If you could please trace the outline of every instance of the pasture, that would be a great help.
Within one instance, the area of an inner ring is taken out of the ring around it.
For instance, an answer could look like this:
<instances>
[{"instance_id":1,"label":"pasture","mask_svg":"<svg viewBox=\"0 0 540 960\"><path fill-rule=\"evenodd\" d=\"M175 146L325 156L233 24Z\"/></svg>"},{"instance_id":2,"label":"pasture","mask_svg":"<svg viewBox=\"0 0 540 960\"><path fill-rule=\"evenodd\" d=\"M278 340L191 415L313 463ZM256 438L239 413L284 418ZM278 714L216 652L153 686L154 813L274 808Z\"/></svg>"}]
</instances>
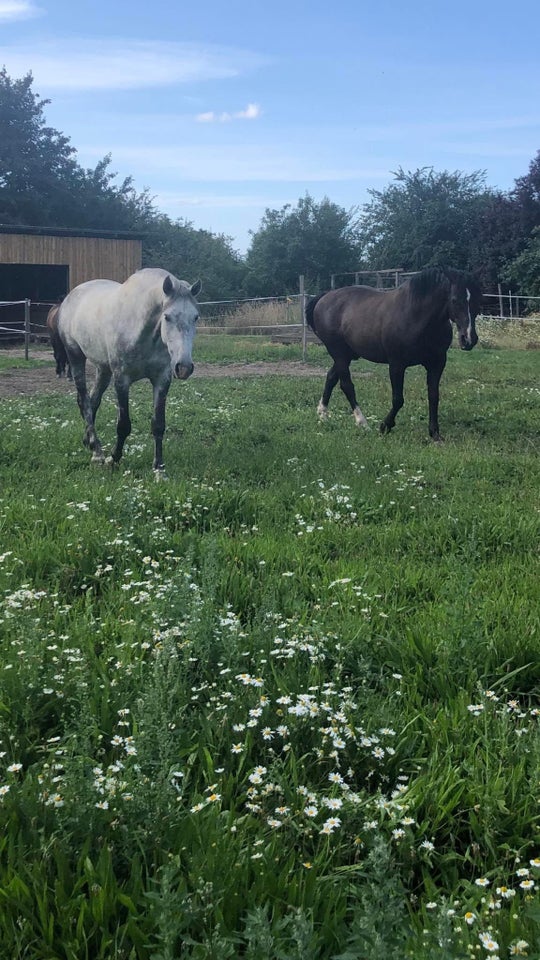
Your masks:
<instances>
[{"instance_id":1,"label":"pasture","mask_svg":"<svg viewBox=\"0 0 540 960\"><path fill-rule=\"evenodd\" d=\"M5 957L47 960L160 960L237 957L289 960L456 960L474 957L540 956L540 849L538 791L540 780L539 495L540 355L535 351L480 347L468 355L452 349L441 385L441 445L429 442L423 371L407 371L405 407L392 434L381 438L376 427L389 405L388 369L358 362L352 369L359 401L372 429L358 430L338 390L326 423L315 418L328 358L320 347L309 348L316 376L279 375L194 377L170 390L164 447L167 481L156 484L151 468L151 386L132 388L133 431L117 472L90 466L73 390L0 399L0 943ZM194 342L193 360L287 360L296 348L264 344L221 347L218 335ZM98 418L103 443L112 444L116 411L112 393L106 393Z\"/></svg>"}]
</instances>

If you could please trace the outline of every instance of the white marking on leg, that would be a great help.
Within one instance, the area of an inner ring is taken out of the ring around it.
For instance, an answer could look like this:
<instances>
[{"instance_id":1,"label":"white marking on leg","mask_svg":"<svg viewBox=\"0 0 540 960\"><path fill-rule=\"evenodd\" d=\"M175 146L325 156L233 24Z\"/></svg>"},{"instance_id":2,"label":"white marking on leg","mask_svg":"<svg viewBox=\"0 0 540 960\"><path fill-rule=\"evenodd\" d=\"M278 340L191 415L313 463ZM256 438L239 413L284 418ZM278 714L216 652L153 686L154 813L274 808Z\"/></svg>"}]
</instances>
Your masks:
<instances>
[{"instance_id":1,"label":"white marking on leg","mask_svg":"<svg viewBox=\"0 0 540 960\"><path fill-rule=\"evenodd\" d=\"M368 427L368 423L361 410L357 405L352 411L355 421L358 426L362 426L366 428Z\"/></svg>"},{"instance_id":2,"label":"white marking on leg","mask_svg":"<svg viewBox=\"0 0 540 960\"><path fill-rule=\"evenodd\" d=\"M329 414L328 413L328 407L323 404L322 399L319 402L317 409L317 413L320 419L327 419Z\"/></svg>"}]
</instances>

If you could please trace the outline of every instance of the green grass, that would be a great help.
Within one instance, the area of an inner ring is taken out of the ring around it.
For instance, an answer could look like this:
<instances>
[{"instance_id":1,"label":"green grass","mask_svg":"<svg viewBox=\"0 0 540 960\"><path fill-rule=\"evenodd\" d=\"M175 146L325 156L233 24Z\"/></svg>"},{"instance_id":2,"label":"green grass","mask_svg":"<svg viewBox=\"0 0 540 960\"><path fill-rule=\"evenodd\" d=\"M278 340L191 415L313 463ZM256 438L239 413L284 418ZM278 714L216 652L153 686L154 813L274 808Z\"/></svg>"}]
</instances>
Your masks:
<instances>
[{"instance_id":1,"label":"green grass","mask_svg":"<svg viewBox=\"0 0 540 960\"><path fill-rule=\"evenodd\" d=\"M538 821L540 660L538 563L540 399L537 352L491 350L464 355L452 350L442 384L441 421L444 445L428 441L424 377L414 369L406 375L406 403L390 436L380 437L376 426L390 404L386 369L357 364L356 391L372 429L358 431L338 390L324 425L314 415L324 378L249 378L193 379L170 390L165 444L168 481L156 484L151 468L150 387L144 383L133 389L132 429L120 470L112 473L91 468L73 395L4 400L0 408L0 939L5 957L22 958L304 958L459 958L494 955L483 944L489 934L499 945L498 955L540 956L540 906L530 881L540 882ZM112 443L116 409L108 393L97 421L105 445Z\"/></svg>"}]
</instances>

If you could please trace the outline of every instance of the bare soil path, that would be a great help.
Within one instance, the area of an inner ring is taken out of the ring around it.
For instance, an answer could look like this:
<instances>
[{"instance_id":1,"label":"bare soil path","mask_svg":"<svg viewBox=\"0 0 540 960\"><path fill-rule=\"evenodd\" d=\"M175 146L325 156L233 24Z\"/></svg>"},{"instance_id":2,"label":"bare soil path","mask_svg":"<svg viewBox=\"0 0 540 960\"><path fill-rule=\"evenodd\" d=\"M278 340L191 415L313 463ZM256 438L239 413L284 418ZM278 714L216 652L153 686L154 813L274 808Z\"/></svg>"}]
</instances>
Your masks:
<instances>
[{"instance_id":1,"label":"bare soil path","mask_svg":"<svg viewBox=\"0 0 540 960\"><path fill-rule=\"evenodd\" d=\"M20 367L7 370L0 370L0 397L31 396L37 394L47 394L60 392L68 393L74 390L73 384L65 380L56 377L52 353L42 351L30 353L30 359L50 360L50 366L26 368ZM259 361L245 364L237 363L224 364L204 363L196 363L193 378L208 378L227 377L236 378L274 375L304 377L323 377L325 373L321 369L301 361L285 361L267 362ZM1 356L9 356L15 358L23 358L22 350L2 351Z\"/></svg>"}]
</instances>

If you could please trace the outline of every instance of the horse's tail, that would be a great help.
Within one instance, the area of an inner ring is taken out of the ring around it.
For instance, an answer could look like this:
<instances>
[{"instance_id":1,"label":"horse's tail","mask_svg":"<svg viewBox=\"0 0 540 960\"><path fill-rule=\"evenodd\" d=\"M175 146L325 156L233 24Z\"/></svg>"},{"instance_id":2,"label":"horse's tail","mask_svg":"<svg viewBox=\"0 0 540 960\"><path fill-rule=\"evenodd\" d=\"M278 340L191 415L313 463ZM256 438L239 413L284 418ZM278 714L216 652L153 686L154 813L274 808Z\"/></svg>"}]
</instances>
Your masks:
<instances>
[{"instance_id":1,"label":"horse's tail","mask_svg":"<svg viewBox=\"0 0 540 960\"><path fill-rule=\"evenodd\" d=\"M305 318L308 325L316 332L314 321L314 312L315 308L321 297L325 295L324 293L310 299L307 304L305 308Z\"/></svg>"},{"instance_id":2,"label":"horse's tail","mask_svg":"<svg viewBox=\"0 0 540 960\"><path fill-rule=\"evenodd\" d=\"M56 363L56 373L58 377L62 377L67 367L67 373L68 379L71 379L71 370L68 355L66 349L59 332L58 324L60 308L60 304L52 307L48 314L46 323L49 331L49 336Z\"/></svg>"}]
</instances>

